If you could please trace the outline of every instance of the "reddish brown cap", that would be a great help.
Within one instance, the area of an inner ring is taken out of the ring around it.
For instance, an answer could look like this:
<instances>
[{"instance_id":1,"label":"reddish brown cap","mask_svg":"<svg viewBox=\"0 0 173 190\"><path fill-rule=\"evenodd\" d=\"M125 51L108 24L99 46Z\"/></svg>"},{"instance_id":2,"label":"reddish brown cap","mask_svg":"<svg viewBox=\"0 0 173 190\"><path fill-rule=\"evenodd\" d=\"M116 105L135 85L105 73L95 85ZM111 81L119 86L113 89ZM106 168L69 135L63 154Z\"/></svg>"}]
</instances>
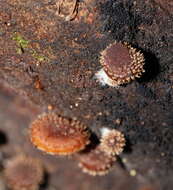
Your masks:
<instances>
[{"instance_id":1,"label":"reddish brown cap","mask_svg":"<svg viewBox=\"0 0 173 190\"><path fill-rule=\"evenodd\" d=\"M113 163L116 159L116 158L112 156L107 154L100 149L100 146L98 146L95 148L90 150L90 151L82 153L79 153L77 156L78 161L79 159L79 167L81 167L83 172L87 173L94 176L97 175L103 175L107 174L111 167L112 167Z\"/></svg>"},{"instance_id":2,"label":"reddish brown cap","mask_svg":"<svg viewBox=\"0 0 173 190\"><path fill-rule=\"evenodd\" d=\"M102 136L100 142L101 140L100 146L101 150L107 153L107 154L118 155L123 151L125 144L125 139L124 134L117 130L113 129L111 130L106 128L102 128Z\"/></svg>"},{"instance_id":3,"label":"reddish brown cap","mask_svg":"<svg viewBox=\"0 0 173 190\"><path fill-rule=\"evenodd\" d=\"M44 174L43 168L40 162L40 160L29 157L24 156L22 155L23 156L18 156L14 158L8 162L5 168L5 178L8 186L13 190L37 190L38 188L40 183L42 182Z\"/></svg>"},{"instance_id":4,"label":"reddish brown cap","mask_svg":"<svg viewBox=\"0 0 173 190\"><path fill-rule=\"evenodd\" d=\"M114 83L118 85L122 84L127 83L131 80L134 80L136 76L137 77L139 78L144 71L143 67L144 63L144 57L142 53L128 44L124 42L125 43L121 43L114 42L114 43L109 45L103 52L102 50L100 61L101 65L103 65L103 68L107 75L112 79Z\"/></svg>"},{"instance_id":5,"label":"reddish brown cap","mask_svg":"<svg viewBox=\"0 0 173 190\"><path fill-rule=\"evenodd\" d=\"M66 155L71 154L75 152L77 152L85 148L86 145L89 144L89 133L87 130L86 126L85 126L78 121L76 120L71 120L55 114L56 113L46 113L48 114L43 114L39 116L36 120L32 122L30 129L30 137L32 142L38 149L42 150L47 153L61 155Z\"/></svg>"}]
</instances>

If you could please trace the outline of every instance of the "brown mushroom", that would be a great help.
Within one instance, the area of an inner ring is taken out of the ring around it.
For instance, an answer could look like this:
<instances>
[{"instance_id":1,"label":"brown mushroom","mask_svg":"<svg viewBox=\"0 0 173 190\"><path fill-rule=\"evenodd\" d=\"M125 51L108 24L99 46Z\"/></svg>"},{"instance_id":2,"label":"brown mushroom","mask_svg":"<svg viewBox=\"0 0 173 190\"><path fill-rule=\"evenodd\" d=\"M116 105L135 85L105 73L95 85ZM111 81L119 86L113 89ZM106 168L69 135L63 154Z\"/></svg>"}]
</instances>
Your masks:
<instances>
[{"instance_id":1,"label":"brown mushroom","mask_svg":"<svg viewBox=\"0 0 173 190\"><path fill-rule=\"evenodd\" d=\"M100 71L96 73L96 77L100 82L103 85L108 84L109 86L116 87L122 84L128 83L129 82L137 77L138 78L141 76L144 71L143 67L144 65L144 57L142 53L138 50L127 43L126 42L122 43L113 42L115 43L111 44L103 51L101 53L100 63L103 67Z\"/></svg>"},{"instance_id":2,"label":"brown mushroom","mask_svg":"<svg viewBox=\"0 0 173 190\"><path fill-rule=\"evenodd\" d=\"M44 176L44 172L43 167L40 161L40 160L22 155L23 156L20 155L8 161L5 167L5 177L8 187L12 189L13 190L37 190L39 186L39 185L42 181Z\"/></svg>"},{"instance_id":3,"label":"brown mushroom","mask_svg":"<svg viewBox=\"0 0 173 190\"><path fill-rule=\"evenodd\" d=\"M81 167L83 172L87 173L94 176L97 175L104 175L108 173L113 164L113 162L117 159L114 156L106 154L106 153L101 150L99 145L93 149L77 154L77 159L79 162L79 167Z\"/></svg>"},{"instance_id":4,"label":"brown mushroom","mask_svg":"<svg viewBox=\"0 0 173 190\"><path fill-rule=\"evenodd\" d=\"M89 139L90 135L87 129L87 127L80 122L76 120L73 120L65 118L54 113L46 113L48 114L43 114L39 116L36 120L31 123L30 131L30 135L31 141L37 148L47 153L59 155L68 155L79 151L85 148L86 145L89 144Z\"/></svg>"}]
</instances>

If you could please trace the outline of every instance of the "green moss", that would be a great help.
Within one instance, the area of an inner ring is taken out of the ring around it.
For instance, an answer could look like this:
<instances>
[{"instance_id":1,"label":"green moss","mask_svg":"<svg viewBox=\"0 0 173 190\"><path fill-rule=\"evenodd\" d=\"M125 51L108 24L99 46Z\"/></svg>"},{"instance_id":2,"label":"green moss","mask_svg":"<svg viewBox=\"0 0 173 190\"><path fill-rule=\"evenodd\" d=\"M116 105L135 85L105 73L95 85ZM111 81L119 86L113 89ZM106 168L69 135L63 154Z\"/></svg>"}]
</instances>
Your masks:
<instances>
[{"instance_id":1,"label":"green moss","mask_svg":"<svg viewBox=\"0 0 173 190\"><path fill-rule=\"evenodd\" d=\"M22 54L23 52L21 48L16 48L17 55L18 54Z\"/></svg>"},{"instance_id":2,"label":"green moss","mask_svg":"<svg viewBox=\"0 0 173 190\"><path fill-rule=\"evenodd\" d=\"M40 62L44 61L48 61L49 60L46 56L39 54L34 50L32 50L32 56Z\"/></svg>"},{"instance_id":3,"label":"green moss","mask_svg":"<svg viewBox=\"0 0 173 190\"><path fill-rule=\"evenodd\" d=\"M18 46L19 46L23 49L27 48L29 44L29 41L23 38L20 34L16 33L15 33L12 39L13 40L15 40L16 41Z\"/></svg>"},{"instance_id":4,"label":"green moss","mask_svg":"<svg viewBox=\"0 0 173 190\"><path fill-rule=\"evenodd\" d=\"M26 40L23 36L18 33L15 33L13 37L12 36L12 40L16 41L18 47L16 49L17 54L22 54L29 46L30 41ZM40 62L45 61L49 61L49 59L45 56L38 53L37 52L35 49L31 48L29 49L28 50L28 51L36 60Z\"/></svg>"}]
</instances>

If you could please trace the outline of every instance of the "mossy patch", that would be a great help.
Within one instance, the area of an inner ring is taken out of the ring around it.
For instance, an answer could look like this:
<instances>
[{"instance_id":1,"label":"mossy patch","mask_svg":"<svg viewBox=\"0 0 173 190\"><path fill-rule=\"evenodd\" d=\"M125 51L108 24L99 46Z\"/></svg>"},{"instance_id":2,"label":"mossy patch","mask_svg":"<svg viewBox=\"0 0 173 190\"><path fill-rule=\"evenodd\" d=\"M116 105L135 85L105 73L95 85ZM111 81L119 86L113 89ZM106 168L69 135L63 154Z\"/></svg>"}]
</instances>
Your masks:
<instances>
[{"instance_id":1,"label":"mossy patch","mask_svg":"<svg viewBox=\"0 0 173 190\"><path fill-rule=\"evenodd\" d=\"M18 46L16 50L18 54L22 54L24 52L24 48L25 49L28 47L29 43L29 41L23 38L23 36L17 33L16 32L12 38L12 40L16 41L17 45Z\"/></svg>"},{"instance_id":2,"label":"mossy patch","mask_svg":"<svg viewBox=\"0 0 173 190\"><path fill-rule=\"evenodd\" d=\"M31 55L32 56L38 61L41 62L45 61L49 61L49 58L42 54L40 54L33 48L32 48L30 44L31 44L30 41L25 39L22 35L18 33L14 33L13 38L12 36L12 40L16 41L17 45L17 46L16 50L17 54L21 54L25 52L29 52Z\"/></svg>"},{"instance_id":3,"label":"mossy patch","mask_svg":"<svg viewBox=\"0 0 173 190\"><path fill-rule=\"evenodd\" d=\"M40 62L47 61L49 60L46 56L39 54L34 50L32 50L32 55L36 60Z\"/></svg>"}]
</instances>

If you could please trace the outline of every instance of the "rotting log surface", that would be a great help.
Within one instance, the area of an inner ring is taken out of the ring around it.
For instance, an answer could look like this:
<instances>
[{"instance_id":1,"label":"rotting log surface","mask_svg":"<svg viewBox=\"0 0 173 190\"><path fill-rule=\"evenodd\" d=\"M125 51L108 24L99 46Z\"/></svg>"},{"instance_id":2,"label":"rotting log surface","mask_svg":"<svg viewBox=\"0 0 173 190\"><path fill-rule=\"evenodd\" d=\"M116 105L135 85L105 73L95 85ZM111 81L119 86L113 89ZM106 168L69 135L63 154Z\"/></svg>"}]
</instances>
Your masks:
<instances>
[{"instance_id":1,"label":"rotting log surface","mask_svg":"<svg viewBox=\"0 0 173 190\"><path fill-rule=\"evenodd\" d=\"M123 132L128 140L125 152L120 156L120 162L127 160L115 169L107 176L103 177L103 181L97 187L96 185L100 178L87 177L81 174L79 170L75 169L69 173L68 166L58 168L50 180L54 186L62 189L100 189L137 189L142 185L146 186L152 183L152 188L171 190L173 186L172 178L173 168L173 121L172 116L173 108L173 71L171 47L173 10L171 1L157 0L134 1L124 0L80 0L77 15L73 21L65 21L66 15L59 17L55 0L0 0L0 79L2 83L11 88L17 93L19 98L23 96L35 106L39 106L40 110L36 114L47 110L50 105L56 113L72 118L77 118L88 126L96 135L100 136L99 129L106 126L112 128L116 128ZM142 78L118 89L107 87L103 87L94 79L94 75L101 67L99 63L100 52L115 40L128 42L143 52L146 60L145 68L146 72ZM1 97L2 106L6 99L6 104L11 108L9 102L15 100L3 95L3 89ZM28 108L24 115L30 119L35 117L29 116L33 109ZM132 178L128 174L134 168L137 172L136 177ZM59 160L61 164L69 164L69 167L75 168L71 162ZM74 185L66 182L74 175ZM64 180L56 182L56 175L61 179L65 176ZM70 11L70 7L68 3L64 7ZM11 113L11 109L6 109L6 114ZM56 160L47 156L48 163L52 159ZM122 121L118 126L117 118ZM13 120L17 122L18 118L14 116ZM22 151L27 151L33 148L31 147ZM7 127L7 134L11 129ZM25 142L25 137L20 137ZM12 138L13 144L16 140ZM64 184L64 188L60 185Z\"/></svg>"}]
</instances>

